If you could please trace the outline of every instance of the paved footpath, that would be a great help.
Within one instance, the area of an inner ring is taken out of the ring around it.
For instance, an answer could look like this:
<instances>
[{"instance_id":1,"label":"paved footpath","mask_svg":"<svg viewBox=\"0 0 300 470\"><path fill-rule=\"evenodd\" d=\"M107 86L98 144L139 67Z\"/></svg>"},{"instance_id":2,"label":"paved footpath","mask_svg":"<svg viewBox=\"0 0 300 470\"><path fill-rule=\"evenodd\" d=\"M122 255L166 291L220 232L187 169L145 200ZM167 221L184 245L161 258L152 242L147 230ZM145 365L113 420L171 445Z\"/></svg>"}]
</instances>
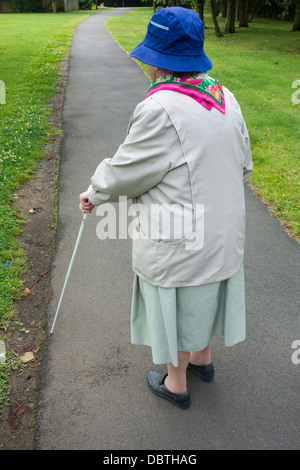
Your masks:
<instances>
[{"instance_id":1,"label":"paved footpath","mask_svg":"<svg viewBox=\"0 0 300 470\"><path fill-rule=\"evenodd\" d=\"M247 340L230 348L224 348L222 338L214 339L212 348L216 374L214 382L205 385L190 373L187 380L193 403L188 411L183 411L156 397L146 387L146 373L152 369L165 371L165 365L153 366L149 348L130 345L130 309L133 274L131 268L131 240L98 240L95 229L100 219L95 211L88 218L53 335L47 343L41 382L41 389L37 420L36 449L49 450L132 450L271 449L299 449L300 364L293 364L292 355L299 360L300 356L292 347L293 341L300 340L299 317L299 245L291 238L246 185L247 233L245 264L247 296ZM112 156L125 136L129 119L137 103L144 99L149 82L142 70L117 44L104 27L107 16L125 14L130 9L118 9L92 16L79 25L72 44L69 81L66 92L63 120L64 135L60 168L58 225L56 251L52 273L52 293L48 311L49 331L51 326L81 221L77 195L88 187L90 178L101 159Z\"/></svg>"}]
</instances>

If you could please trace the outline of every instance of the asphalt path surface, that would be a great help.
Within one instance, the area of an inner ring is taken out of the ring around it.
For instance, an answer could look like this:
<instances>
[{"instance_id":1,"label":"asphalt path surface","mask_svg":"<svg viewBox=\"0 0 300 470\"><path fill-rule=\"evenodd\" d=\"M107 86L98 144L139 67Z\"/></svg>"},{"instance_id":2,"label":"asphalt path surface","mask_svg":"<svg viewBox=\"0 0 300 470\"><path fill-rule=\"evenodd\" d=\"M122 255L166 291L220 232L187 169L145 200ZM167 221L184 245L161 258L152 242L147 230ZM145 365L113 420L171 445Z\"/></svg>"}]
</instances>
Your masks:
<instances>
[{"instance_id":1,"label":"asphalt path surface","mask_svg":"<svg viewBox=\"0 0 300 470\"><path fill-rule=\"evenodd\" d=\"M276 219L271 216L266 207L246 186L247 231L245 262L247 317L247 340L227 349L221 337L215 338L212 343L213 360L216 370L214 382L205 384L188 372L188 386L192 400L191 408L184 411L153 395L146 385L147 370L166 371L165 365L153 365L150 348L132 345L130 341L130 315L133 273L131 267L131 242L130 238L101 240L96 236L101 217L94 211L88 218L53 333L47 342L41 381L41 390L37 416L36 449L47 450L203 450L299 449L299 354L295 341L300 340L299 319L299 244L291 239ZM93 15L79 25L72 44L69 80L66 91L63 119L64 135L61 154L57 240L51 282L52 292L48 310L48 325L50 330L82 218L78 206L78 194L87 189L96 166L104 158L113 156L125 137L129 119L136 105L145 98L149 82L143 71L114 40L103 25L107 16L125 14L129 9L118 9ZM119 206L115 205L117 222L119 218Z\"/></svg>"}]
</instances>

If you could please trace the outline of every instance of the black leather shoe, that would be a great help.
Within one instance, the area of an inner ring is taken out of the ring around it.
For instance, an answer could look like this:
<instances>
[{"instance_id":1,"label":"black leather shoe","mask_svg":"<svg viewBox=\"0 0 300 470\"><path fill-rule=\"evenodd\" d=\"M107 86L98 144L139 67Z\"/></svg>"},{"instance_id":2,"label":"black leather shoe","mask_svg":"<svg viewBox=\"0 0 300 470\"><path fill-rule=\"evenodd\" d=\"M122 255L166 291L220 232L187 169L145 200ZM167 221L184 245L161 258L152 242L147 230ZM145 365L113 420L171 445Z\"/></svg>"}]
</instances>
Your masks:
<instances>
[{"instance_id":1,"label":"black leather shoe","mask_svg":"<svg viewBox=\"0 0 300 470\"><path fill-rule=\"evenodd\" d=\"M168 374L164 374L154 371L150 371L147 376L147 382L150 389L156 395L169 401L178 408L185 409L189 408L191 402L190 397L188 390L183 393L174 393L168 390L164 384L164 381L167 375Z\"/></svg>"},{"instance_id":2,"label":"black leather shoe","mask_svg":"<svg viewBox=\"0 0 300 470\"><path fill-rule=\"evenodd\" d=\"M205 365L195 365L191 363L190 362L186 368L196 374L199 378L206 382L211 382L214 376L214 367L212 363Z\"/></svg>"}]
</instances>

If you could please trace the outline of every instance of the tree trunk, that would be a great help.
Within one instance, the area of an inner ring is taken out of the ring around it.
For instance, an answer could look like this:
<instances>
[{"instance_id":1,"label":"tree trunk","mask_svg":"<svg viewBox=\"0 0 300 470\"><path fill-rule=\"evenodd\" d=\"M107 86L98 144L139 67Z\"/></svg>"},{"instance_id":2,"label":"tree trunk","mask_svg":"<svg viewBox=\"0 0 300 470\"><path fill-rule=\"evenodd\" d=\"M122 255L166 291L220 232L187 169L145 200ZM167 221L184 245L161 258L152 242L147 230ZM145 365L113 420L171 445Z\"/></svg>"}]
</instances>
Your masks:
<instances>
[{"instance_id":1,"label":"tree trunk","mask_svg":"<svg viewBox=\"0 0 300 470\"><path fill-rule=\"evenodd\" d=\"M248 0L238 0L239 6L239 27L249 27L248 22Z\"/></svg>"},{"instance_id":2,"label":"tree trunk","mask_svg":"<svg viewBox=\"0 0 300 470\"><path fill-rule=\"evenodd\" d=\"M220 12L220 9L219 0L214 0L215 11L216 17L218 17Z\"/></svg>"},{"instance_id":3,"label":"tree trunk","mask_svg":"<svg viewBox=\"0 0 300 470\"><path fill-rule=\"evenodd\" d=\"M204 6L205 0L197 0L197 13L198 13L200 17L204 24Z\"/></svg>"},{"instance_id":4,"label":"tree trunk","mask_svg":"<svg viewBox=\"0 0 300 470\"><path fill-rule=\"evenodd\" d=\"M256 0L251 2L252 6L250 16L249 23L251 23L258 10L259 10L260 4L259 0Z\"/></svg>"},{"instance_id":5,"label":"tree trunk","mask_svg":"<svg viewBox=\"0 0 300 470\"><path fill-rule=\"evenodd\" d=\"M57 13L57 11L56 0L52 0L52 11L53 13Z\"/></svg>"},{"instance_id":6,"label":"tree trunk","mask_svg":"<svg viewBox=\"0 0 300 470\"><path fill-rule=\"evenodd\" d=\"M216 15L215 6L215 0L210 0L211 4L211 10L212 18L214 25L215 33L217 37L223 37L223 35L221 31L220 30L217 19Z\"/></svg>"},{"instance_id":7,"label":"tree trunk","mask_svg":"<svg viewBox=\"0 0 300 470\"><path fill-rule=\"evenodd\" d=\"M292 30L295 31L299 31L300 29L300 0L295 0L296 6L296 10L294 20L293 26Z\"/></svg>"},{"instance_id":8,"label":"tree trunk","mask_svg":"<svg viewBox=\"0 0 300 470\"><path fill-rule=\"evenodd\" d=\"M225 27L225 34L231 34L235 33L235 6L236 0L227 0L227 13Z\"/></svg>"},{"instance_id":9,"label":"tree trunk","mask_svg":"<svg viewBox=\"0 0 300 470\"><path fill-rule=\"evenodd\" d=\"M156 11L156 2L157 1L153 0L153 13L157 12Z\"/></svg>"},{"instance_id":10,"label":"tree trunk","mask_svg":"<svg viewBox=\"0 0 300 470\"><path fill-rule=\"evenodd\" d=\"M226 18L227 12L227 0L223 0L222 5L222 18Z\"/></svg>"}]
</instances>

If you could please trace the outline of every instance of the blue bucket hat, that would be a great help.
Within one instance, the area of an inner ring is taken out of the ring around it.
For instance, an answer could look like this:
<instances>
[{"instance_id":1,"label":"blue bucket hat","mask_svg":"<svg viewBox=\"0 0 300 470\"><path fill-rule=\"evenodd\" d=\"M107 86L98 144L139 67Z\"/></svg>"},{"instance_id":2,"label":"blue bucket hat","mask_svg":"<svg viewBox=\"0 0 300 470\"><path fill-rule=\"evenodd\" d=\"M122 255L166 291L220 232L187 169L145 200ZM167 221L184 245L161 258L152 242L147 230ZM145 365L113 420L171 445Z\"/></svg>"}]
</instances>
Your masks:
<instances>
[{"instance_id":1,"label":"blue bucket hat","mask_svg":"<svg viewBox=\"0 0 300 470\"><path fill-rule=\"evenodd\" d=\"M163 69L178 72L187 72L191 71L200 72L206 72L212 68L212 63L203 51L204 35L204 25L198 14L194 11L180 7L170 7L157 10L149 22L146 35L143 41L131 51L130 55L144 63Z\"/></svg>"}]
</instances>

